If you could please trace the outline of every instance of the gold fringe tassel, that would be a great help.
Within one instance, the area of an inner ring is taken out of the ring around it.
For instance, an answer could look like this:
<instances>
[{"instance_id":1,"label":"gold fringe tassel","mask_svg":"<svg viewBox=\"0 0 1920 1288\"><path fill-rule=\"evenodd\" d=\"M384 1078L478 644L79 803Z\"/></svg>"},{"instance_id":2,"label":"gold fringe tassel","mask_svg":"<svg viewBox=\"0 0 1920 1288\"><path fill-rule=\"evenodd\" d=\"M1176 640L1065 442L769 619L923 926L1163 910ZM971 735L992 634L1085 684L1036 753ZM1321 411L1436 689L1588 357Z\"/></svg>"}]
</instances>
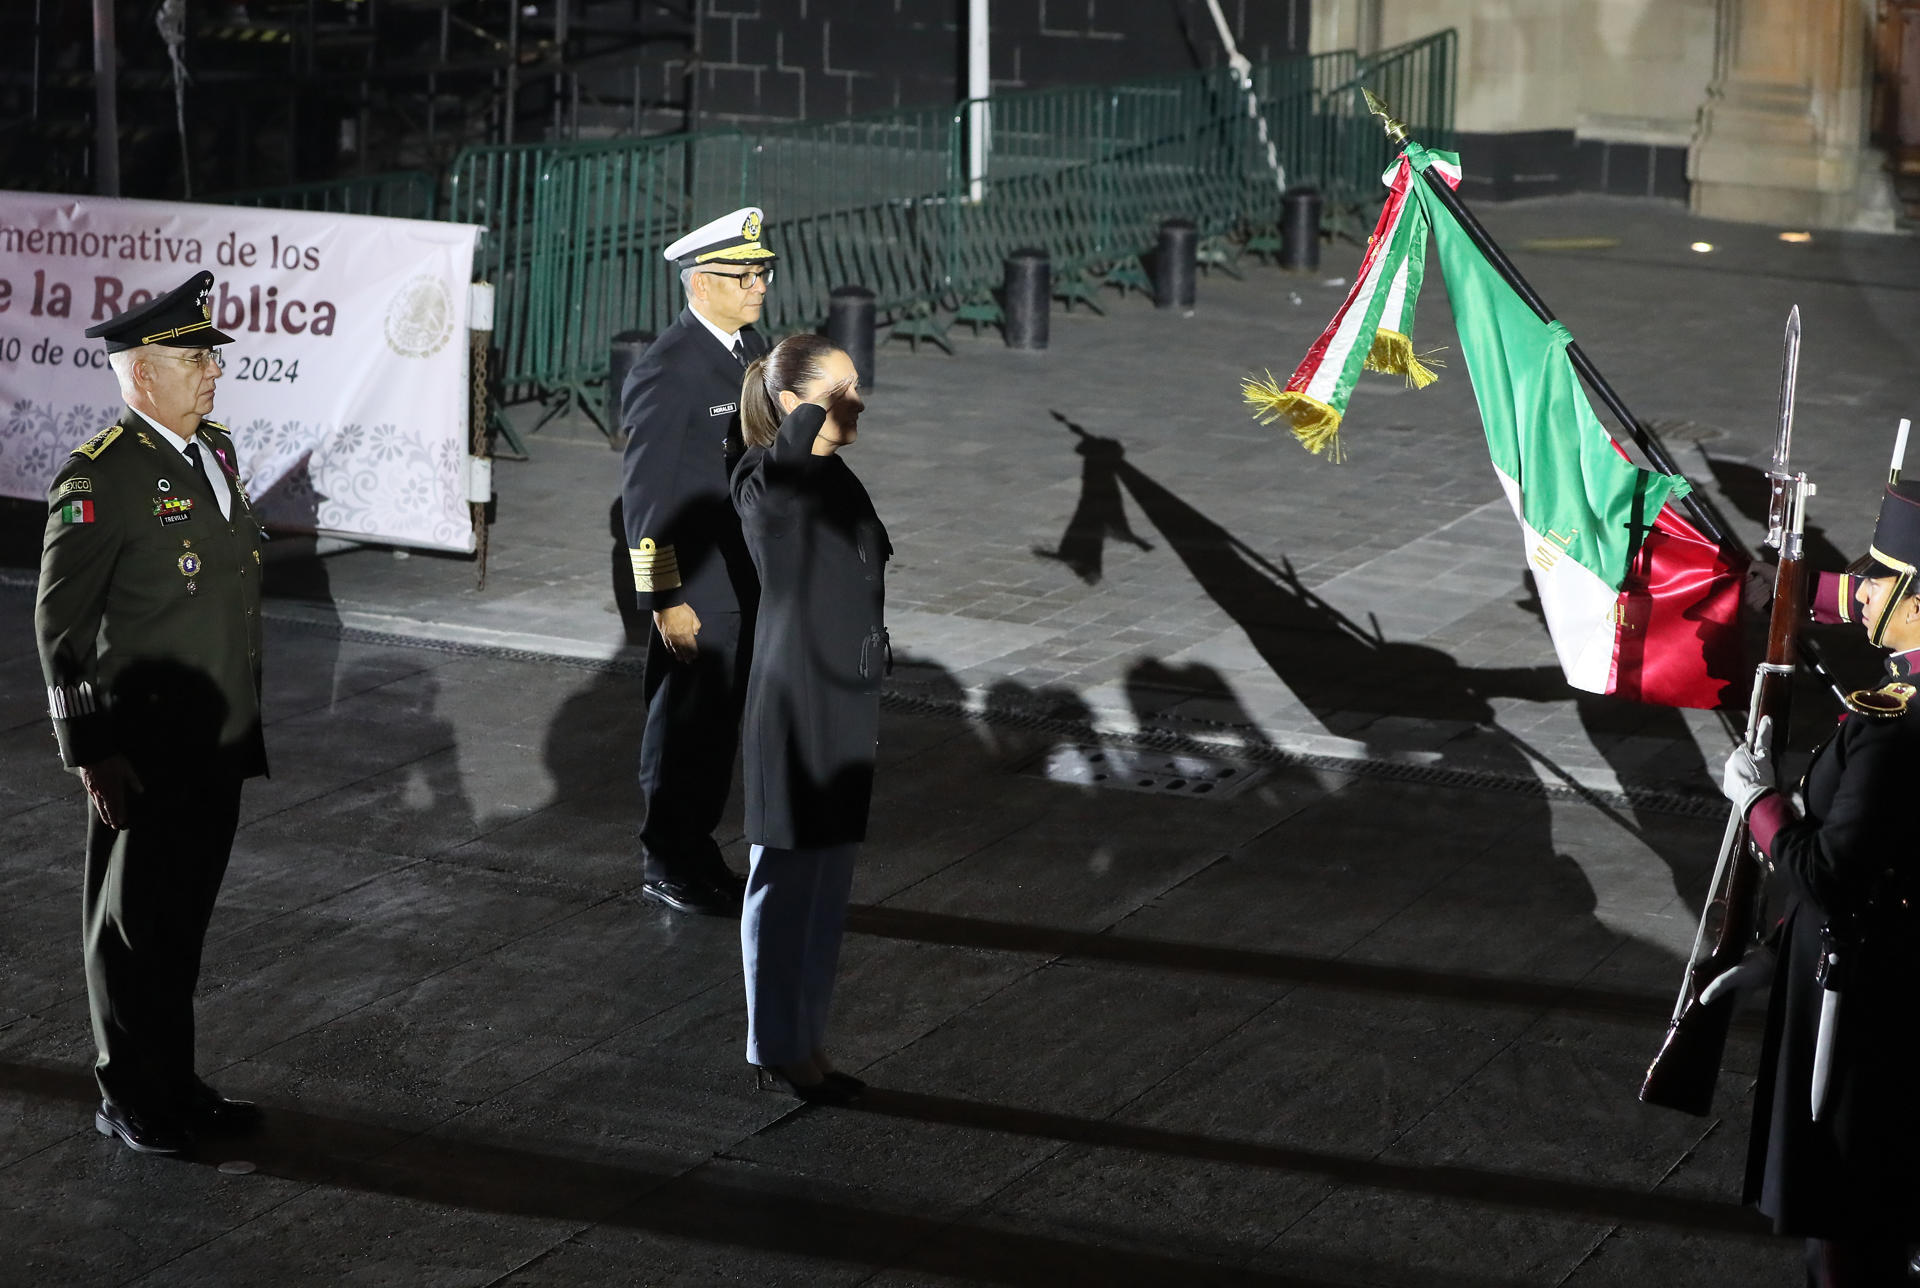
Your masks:
<instances>
[{"instance_id":1,"label":"gold fringe tassel","mask_svg":"<svg viewBox=\"0 0 1920 1288\"><path fill-rule=\"evenodd\" d=\"M1316 455L1327 454L1336 464L1344 460L1344 451L1338 436L1342 416L1338 410L1304 393L1286 390L1269 371L1263 379L1248 377L1243 382L1243 395L1258 422L1265 425L1285 419L1297 440L1310 452Z\"/></svg>"},{"instance_id":2,"label":"gold fringe tassel","mask_svg":"<svg viewBox=\"0 0 1920 1288\"><path fill-rule=\"evenodd\" d=\"M1427 366L1445 366L1434 356L1444 350L1435 350L1423 355L1414 354L1409 336L1382 328L1376 334L1365 363L1366 369L1378 372L1404 375L1409 387L1423 388L1436 381L1437 375Z\"/></svg>"}]
</instances>

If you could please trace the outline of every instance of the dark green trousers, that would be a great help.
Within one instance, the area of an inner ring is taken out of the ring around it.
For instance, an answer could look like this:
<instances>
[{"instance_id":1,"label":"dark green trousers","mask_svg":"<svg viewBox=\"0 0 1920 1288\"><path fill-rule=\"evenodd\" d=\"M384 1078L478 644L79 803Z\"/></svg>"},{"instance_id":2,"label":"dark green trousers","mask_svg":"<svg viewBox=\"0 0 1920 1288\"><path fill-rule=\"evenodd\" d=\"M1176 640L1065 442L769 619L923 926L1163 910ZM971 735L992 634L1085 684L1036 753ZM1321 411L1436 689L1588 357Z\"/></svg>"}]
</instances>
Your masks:
<instances>
[{"instance_id":1,"label":"dark green trousers","mask_svg":"<svg viewBox=\"0 0 1920 1288\"><path fill-rule=\"evenodd\" d=\"M92 1026L97 1048L96 1075L103 1097L136 1111L159 1117L177 1115L195 1085L193 1003L205 935L227 866L238 820L242 778L217 771L190 777L142 774L147 789L132 798L129 827L119 832L107 827L89 803L83 903L83 942Z\"/></svg>"}]
</instances>

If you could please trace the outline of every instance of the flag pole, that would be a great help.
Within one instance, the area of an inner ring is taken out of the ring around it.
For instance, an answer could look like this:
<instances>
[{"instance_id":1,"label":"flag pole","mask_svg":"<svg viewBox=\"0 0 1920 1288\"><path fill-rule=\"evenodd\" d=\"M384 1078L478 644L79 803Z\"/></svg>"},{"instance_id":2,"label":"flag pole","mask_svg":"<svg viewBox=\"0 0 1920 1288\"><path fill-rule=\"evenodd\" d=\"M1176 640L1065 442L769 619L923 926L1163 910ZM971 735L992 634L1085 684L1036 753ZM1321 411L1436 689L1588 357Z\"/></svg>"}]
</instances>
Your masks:
<instances>
[{"instance_id":1,"label":"flag pole","mask_svg":"<svg viewBox=\"0 0 1920 1288\"><path fill-rule=\"evenodd\" d=\"M1446 181L1430 167L1421 172L1427 186L1454 217L1476 247L1499 274L1543 322L1556 322L1555 315ZM1632 414L1623 400L1575 341L1569 343L1566 351L1576 371L1633 438L1655 468L1668 475L1682 475L1661 440ZM1680 500L1696 524L1723 548L1735 549L1723 527L1691 491ZM1391 115L1385 103L1365 88L1361 90L1370 112L1379 118L1388 137L1397 147L1405 147L1412 139L1406 126Z\"/></svg>"}]
</instances>

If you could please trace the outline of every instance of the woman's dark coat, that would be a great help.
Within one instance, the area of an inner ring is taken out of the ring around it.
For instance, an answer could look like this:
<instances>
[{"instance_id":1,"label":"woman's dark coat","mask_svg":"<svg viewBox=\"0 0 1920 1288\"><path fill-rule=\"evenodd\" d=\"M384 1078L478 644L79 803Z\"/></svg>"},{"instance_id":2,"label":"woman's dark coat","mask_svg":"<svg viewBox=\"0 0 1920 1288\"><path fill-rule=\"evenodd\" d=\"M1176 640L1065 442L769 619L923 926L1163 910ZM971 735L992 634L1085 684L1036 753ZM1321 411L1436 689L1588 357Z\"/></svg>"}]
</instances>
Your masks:
<instances>
[{"instance_id":1,"label":"woman's dark coat","mask_svg":"<svg viewBox=\"0 0 1920 1288\"><path fill-rule=\"evenodd\" d=\"M1746 1198L1773 1220L1775 1232L1813 1238L1903 1237L1920 1241L1920 1153L1920 850L1916 850L1916 802L1920 800L1920 701L1904 713L1876 719L1852 714L1815 758L1804 782L1807 816L1779 829L1770 851L1789 897L1761 1057L1746 1182ZM1856 967L1844 977L1826 1118L1811 1122L1811 1082L1823 991L1816 979L1823 925L1838 927Z\"/></svg>"},{"instance_id":2,"label":"woman's dark coat","mask_svg":"<svg viewBox=\"0 0 1920 1288\"><path fill-rule=\"evenodd\" d=\"M732 496L762 588L742 732L748 841L775 848L811 848L862 841L865 835L877 743L880 684L890 662L884 623L884 565L892 553L888 537L862 484L838 455L814 456L810 450L826 415L818 406L803 404L787 417L772 448L748 448L732 475Z\"/></svg>"}]
</instances>

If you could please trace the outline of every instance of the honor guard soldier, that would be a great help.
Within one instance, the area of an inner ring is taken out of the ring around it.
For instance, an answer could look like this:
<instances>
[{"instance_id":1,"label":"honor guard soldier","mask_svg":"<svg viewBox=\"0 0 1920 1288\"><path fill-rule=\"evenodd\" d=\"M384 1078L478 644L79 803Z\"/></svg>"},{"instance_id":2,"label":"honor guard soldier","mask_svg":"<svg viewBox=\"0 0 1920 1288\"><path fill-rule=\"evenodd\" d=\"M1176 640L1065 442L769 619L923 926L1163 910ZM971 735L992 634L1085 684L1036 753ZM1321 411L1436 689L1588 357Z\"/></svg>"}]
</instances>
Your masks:
<instances>
[{"instance_id":1,"label":"honor guard soldier","mask_svg":"<svg viewBox=\"0 0 1920 1288\"><path fill-rule=\"evenodd\" d=\"M1909 1245L1920 1241L1920 1099L1912 1085L1920 1066L1920 1026L1913 1017L1920 992L1920 856L1913 837L1913 791L1920 778L1920 585L1920 486L1900 482L1898 449L1868 557L1844 574L1822 573L1813 598L1816 621L1858 621L1873 644L1891 651L1882 684L1849 694L1839 728L1816 754L1800 787L1805 810L1775 787L1769 761L1740 745L1728 761L1722 788L1745 812L1754 841L1768 857L1787 900L1761 1054L1745 1192L1780 1233L1807 1239L1808 1283L1825 1288L1905 1284Z\"/></svg>"},{"instance_id":2,"label":"honor guard soldier","mask_svg":"<svg viewBox=\"0 0 1920 1288\"><path fill-rule=\"evenodd\" d=\"M642 830L642 897L677 911L738 916L745 882L728 868L713 837L730 792L759 586L728 491L732 449L737 451L740 395L745 368L769 347L752 326L761 313L777 256L762 242L762 211L747 207L717 219L672 242L663 254L678 270L688 303L675 322L659 335L628 375L621 397L624 455L623 513L639 607L653 612L644 687L647 709L638 773L647 811Z\"/></svg>"},{"instance_id":3,"label":"honor guard soldier","mask_svg":"<svg viewBox=\"0 0 1920 1288\"><path fill-rule=\"evenodd\" d=\"M222 1097L195 1074L193 1002L204 938L235 836L243 779L266 772L260 708L260 530L237 474L234 445L225 428L207 419L222 366L215 347L232 341L212 326L207 300L214 276L204 271L159 298L85 331L104 342L127 409L119 420L76 448L51 483L35 614L37 641L61 760L82 778L89 798L83 900L83 946L101 1103L95 1126L138 1152L170 1154L188 1150L195 1134L247 1126L258 1114L252 1103Z\"/></svg>"}]
</instances>

